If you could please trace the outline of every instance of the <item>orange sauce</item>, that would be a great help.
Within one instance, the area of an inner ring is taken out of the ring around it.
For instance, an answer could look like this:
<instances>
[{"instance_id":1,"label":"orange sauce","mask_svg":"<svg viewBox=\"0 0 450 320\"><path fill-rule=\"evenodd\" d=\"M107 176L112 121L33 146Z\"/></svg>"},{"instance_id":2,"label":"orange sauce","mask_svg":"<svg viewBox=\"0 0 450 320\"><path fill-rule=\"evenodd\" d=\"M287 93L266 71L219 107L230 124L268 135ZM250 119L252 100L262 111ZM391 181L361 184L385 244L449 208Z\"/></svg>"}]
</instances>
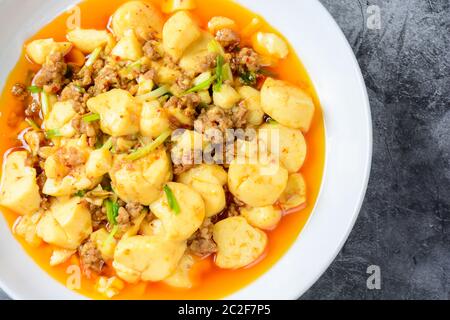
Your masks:
<instances>
[{"instance_id":1,"label":"orange sauce","mask_svg":"<svg viewBox=\"0 0 450 320\"><path fill-rule=\"evenodd\" d=\"M285 215L276 230L268 232L269 244L265 253L258 261L249 267L237 270L225 270L216 268L211 257L198 262L192 270L192 277L194 281L194 287L186 290L176 289L160 283L141 283L133 285L128 284L116 299L219 299L231 294L248 285L274 265L286 252L296 239L310 216L318 195L322 179L325 153L325 139L323 118L320 103L306 71L291 46L291 53L288 58L280 62L274 70L278 77L301 87L309 92L314 98L316 112L310 131L305 135L308 146L308 153L306 161L301 171L307 183L307 205L299 211ZM16 137L28 126L23 120L23 108L9 91L16 82L25 82L30 69L36 71L40 68L32 64L22 53L17 64L9 76L0 99L0 154L5 155L10 148L22 146L21 141ZM241 31L256 15L231 0L196 0L198 6L193 12L204 29L209 19L217 15L230 17L235 20ZM81 11L81 27L103 29L107 27L111 14L126 0L87 0L79 4ZM44 243L38 248L33 248L22 239L16 238L35 262L55 279L65 285L69 276L67 269L70 264L78 264L78 259L74 257L62 266L50 267L49 262L53 247ZM44 27L30 39L51 38L63 42L67 31L66 22L70 14L63 13L48 25ZM91 298L104 299L95 289L95 280L82 277L81 288L77 292ZM12 229L18 214L2 209L3 215ZM22 117L13 129L7 124L16 116ZM279 33L264 21L261 30ZM160 6L161 0L146 0Z\"/></svg>"}]
</instances>

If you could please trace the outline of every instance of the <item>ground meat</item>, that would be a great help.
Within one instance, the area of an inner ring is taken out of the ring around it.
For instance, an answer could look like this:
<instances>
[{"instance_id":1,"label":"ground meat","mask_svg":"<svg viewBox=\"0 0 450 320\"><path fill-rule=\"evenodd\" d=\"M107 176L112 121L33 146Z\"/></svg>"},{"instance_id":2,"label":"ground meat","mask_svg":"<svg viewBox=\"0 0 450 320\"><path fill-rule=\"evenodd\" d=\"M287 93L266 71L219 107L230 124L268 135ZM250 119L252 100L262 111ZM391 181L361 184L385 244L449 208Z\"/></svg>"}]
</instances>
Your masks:
<instances>
[{"instance_id":1,"label":"ground meat","mask_svg":"<svg viewBox=\"0 0 450 320\"><path fill-rule=\"evenodd\" d=\"M200 228L188 241L189 250L194 254L198 256L204 257L217 252L217 246L213 239L213 229L214 225L208 217Z\"/></svg>"},{"instance_id":2,"label":"ground meat","mask_svg":"<svg viewBox=\"0 0 450 320\"><path fill-rule=\"evenodd\" d=\"M132 226L132 221L140 215L143 209L143 206L138 203L132 202L134 203L129 203L120 207L118 212L117 221L120 230L124 231L130 227Z\"/></svg>"},{"instance_id":3,"label":"ground meat","mask_svg":"<svg viewBox=\"0 0 450 320\"><path fill-rule=\"evenodd\" d=\"M130 215L127 210L123 207L120 207L118 213L117 220L120 230L124 230L130 227L131 219Z\"/></svg>"},{"instance_id":4,"label":"ground meat","mask_svg":"<svg viewBox=\"0 0 450 320\"><path fill-rule=\"evenodd\" d=\"M193 124L196 114L196 107L200 104L201 100L197 93L190 93L181 97L177 97L173 96L164 104L164 108L176 108L180 109L185 116L192 119ZM177 128L181 126L176 119L171 118L171 123L172 121L173 126Z\"/></svg>"},{"instance_id":5,"label":"ground meat","mask_svg":"<svg viewBox=\"0 0 450 320\"><path fill-rule=\"evenodd\" d=\"M88 123L82 120L82 118L76 118L72 120L71 124L78 134L86 134L88 138L96 137L97 135L97 130L99 130L98 124L96 122Z\"/></svg>"},{"instance_id":6,"label":"ground meat","mask_svg":"<svg viewBox=\"0 0 450 320\"><path fill-rule=\"evenodd\" d=\"M191 88L192 79L189 77L183 74L183 75L178 78L177 77L176 84L179 88L181 91L185 91Z\"/></svg>"},{"instance_id":7,"label":"ground meat","mask_svg":"<svg viewBox=\"0 0 450 320\"><path fill-rule=\"evenodd\" d=\"M12 95L22 101L24 101L28 98L29 94L27 88L24 84L19 83L15 83L17 84L14 84L11 91Z\"/></svg>"},{"instance_id":8,"label":"ground meat","mask_svg":"<svg viewBox=\"0 0 450 320\"><path fill-rule=\"evenodd\" d=\"M82 86L78 84L80 81L69 84L62 91L60 97L60 101L69 101L67 100L74 101L73 108L78 114L82 115L87 112L87 102L91 96Z\"/></svg>"},{"instance_id":9,"label":"ground meat","mask_svg":"<svg viewBox=\"0 0 450 320\"><path fill-rule=\"evenodd\" d=\"M40 112L41 108L40 103L35 100L33 100L27 107L25 110L25 115L28 117L32 118L38 116Z\"/></svg>"},{"instance_id":10,"label":"ground meat","mask_svg":"<svg viewBox=\"0 0 450 320\"><path fill-rule=\"evenodd\" d=\"M42 172L42 173L38 175L36 181L40 191L41 190L42 190L45 183L47 179L46 174L45 176L45 172Z\"/></svg>"},{"instance_id":11,"label":"ground meat","mask_svg":"<svg viewBox=\"0 0 450 320\"><path fill-rule=\"evenodd\" d=\"M63 165L70 169L72 169L81 165L85 164L87 159L86 158L85 154L78 149L74 147L63 147L58 150L56 154Z\"/></svg>"},{"instance_id":12,"label":"ground meat","mask_svg":"<svg viewBox=\"0 0 450 320\"><path fill-rule=\"evenodd\" d=\"M195 122L195 130L201 133L204 133L211 129L217 129L224 133L229 129L233 128L233 122L226 111L222 108L215 106L207 109L202 109L201 113Z\"/></svg>"},{"instance_id":13,"label":"ground meat","mask_svg":"<svg viewBox=\"0 0 450 320\"><path fill-rule=\"evenodd\" d=\"M75 84L68 84L62 91L60 96L60 100L63 101L71 100L76 101L81 101L83 96L83 91L82 87L74 85Z\"/></svg>"},{"instance_id":14,"label":"ground meat","mask_svg":"<svg viewBox=\"0 0 450 320\"><path fill-rule=\"evenodd\" d=\"M156 77L156 71L153 69L151 69L149 70L142 75L142 77L146 80L150 80L154 81Z\"/></svg>"},{"instance_id":15,"label":"ground meat","mask_svg":"<svg viewBox=\"0 0 450 320\"><path fill-rule=\"evenodd\" d=\"M50 209L51 205L51 203L48 197L46 196L42 196L41 194L41 199L40 208L46 211Z\"/></svg>"},{"instance_id":16,"label":"ground meat","mask_svg":"<svg viewBox=\"0 0 450 320\"><path fill-rule=\"evenodd\" d=\"M48 61L44 64L34 79L35 83L38 87L43 87L46 92L53 93L58 93L62 88L66 80L65 75L67 71L67 65L64 61L64 57L62 53L58 52L49 55Z\"/></svg>"},{"instance_id":17,"label":"ground meat","mask_svg":"<svg viewBox=\"0 0 450 320\"><path fill-rule=\"evenodd\" d=\"M252 72L256 72L261 69L260 57L253 49L247 48L242 48L238 53L234 54L231 59L231 69L235 72L240 73L244 73L249 71Z\"/></svg>"},{"instance_id":18,"label":"ground meat","mask_svg":"<svg viewBox=\"0 0 450 320\"><path fill-rule=\"evenodd\" d=\"M239 46L240 42L240 38L238 34L234 31L230 29L226 28L224 29L218 30L215 36L216 40L228 51L232 51Z\"/></svg>"},{"instance_id":19,"label":"ground meat","mask_svg":"<svg viewBox=\"0 0 450 320\"><path fill-rule=\"evenodd\" d=\"M204 72L205 72L212 69L216 67L217 55L217 53L208 53L203 59L201 63L201 71Z\"/></svg>"},{"instance_id":20,"label":"ground meat","mask_svg":"<svg viewBox=\"0 0 450 320\"><path fill-rule=\"evenodd\" d=\"M94 81L95 83L95 95L109 91L111 87L116 87L120 86L120 79L117 69L109 65L105 65L99 72Z\"/></svg>"},{"instance_id":21,"label":"ground meat","mask_svg":"<svg viewBox=\"0 0 450 320\"><path fill-rule=\"evenodd\" d=\"M94 231L97 230L106 225L107 221L106 213L106 209L105 208L100 206L100 207L95 205L91 203L89 203L89 209L91 214L91 218Z\"/></svg>"},{"instance_id":22,"label":"ground meat","mask_svg":"<svg viewBox=\"0 0 450 320\"><path fill-rule=\"evenodd\" d=\"M128 212L133 219L137 218L142 212L144 208L140 203L136 202L129 202L131 203L127 203L125 207Z\"/></svg>"},{"instance_id":23,"label":"ground meat","mask_svg":"<svg viewBox=\"0 0 450 320\"><path fill-rule=\"evenodd\" d=\"M89 277L92 272L99 274L102 272L105 262L102 257L101 252L97 248L93 241L88 241L78 248L79 254L83 270L85 274Z\"/></svg>"},{"instance_id":24,"label":"ground meat","mask_svg":"<svg viewBox=\"0 0 450 320\"><path fill-rule=\"evenodd\" d=\"M248 109L241 103L231 109L231 119L233 123L234 128L244 128L247 123L247 119Z\"/></svg>"},{"instance_id":25,"label":"ground meat","mask_svg":"<svg viewBox=\"0 0 450 320\"><path fill-rule=\"evenodd\" d=\"M149 58L154 61L158 60L162 57L160 53L159 46L160 45L157 41L153 40L150 40L146 42L143 47L144 54Z\"/></svg>"},{"instance_id":26,"label":"ground meat","mask_svg":"<svg viewBox=\"0 0 450 320\"><path fill-rule=\"evenodd\" d=\"M233 138L232 132L230 132L230 129L244 128L247 122L247 114L248 110L242 105L238 105L230 110L225 110L222 108L215 106L203 110L194 123L194 127L196 131L205 134L205 138L212 142L214 144L222 144L226 141Z\"/></svg>"}]
</instances>

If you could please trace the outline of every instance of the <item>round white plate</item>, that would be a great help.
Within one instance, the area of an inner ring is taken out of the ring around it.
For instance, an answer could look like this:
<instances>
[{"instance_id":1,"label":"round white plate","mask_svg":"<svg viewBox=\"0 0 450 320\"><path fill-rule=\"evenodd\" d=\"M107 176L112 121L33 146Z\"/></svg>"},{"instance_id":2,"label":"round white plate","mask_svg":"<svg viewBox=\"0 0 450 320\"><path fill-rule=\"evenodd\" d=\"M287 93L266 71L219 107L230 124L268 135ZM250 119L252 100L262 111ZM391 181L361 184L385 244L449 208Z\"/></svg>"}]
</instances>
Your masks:
<instances>
[{"instance_id":1,"label":"round white plate","mask_svg":"<svg viewBox=\"0 0 450 320\"><path fill-rule=\"evenodd\" d=\"M250 285L228 297L232 299L295 299L302 295L325 271L342 248L354 224L363 201L370 173L372 149L372 127L370 109L366 88L357 62L347 41L334 20L317 0L294 1L290 0L265 1L257 0L238 0L245 6L263 16L291 42L308 71L318 93L324 111L326 130L326 166L321 191L313 214L297 240L284 257L270 270ZM83 297L69 290L54 280L36 265L12 236L3 218L0 218L0 286L14 299L78 299ZM15 0L0 0L0 88L19 57L23 42L40 28L77 1L73 0L46 1L20 0L20 11Z\"/></svg>"}]
</instances>

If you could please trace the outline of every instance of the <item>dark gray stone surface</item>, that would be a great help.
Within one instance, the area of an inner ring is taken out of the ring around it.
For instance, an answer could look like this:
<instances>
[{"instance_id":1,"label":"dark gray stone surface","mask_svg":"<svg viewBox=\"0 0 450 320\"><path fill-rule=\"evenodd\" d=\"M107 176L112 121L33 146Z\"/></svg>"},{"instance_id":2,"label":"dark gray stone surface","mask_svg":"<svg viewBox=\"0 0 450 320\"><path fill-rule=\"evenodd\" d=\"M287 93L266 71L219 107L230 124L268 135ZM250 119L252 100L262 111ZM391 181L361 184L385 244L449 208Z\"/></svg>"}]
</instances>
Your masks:
<instances>
[{"instance_id":1,"label":"dark gray stone surface","mask_svg":"<svg viewBox=\"0 0 450 320\"><path fill-rule=\"evenodd\" d=\"M354 50L362 69L369 92L374 126L374 153L372 174L366 199L359 218L345 247L323 277L304 295L303 299L450 299L450 198L448 193L450 182L450 0L321 0L340 25ZM366 270L371 265L381 266L381 290L368 290L366 284L367 277ZM370 16L366 9L371 5L378 5L381 11L381 30L367 29L366 19ZM0 299L7 297L0 292Z\"/></svg>"},{"instance_id":2,"label":"dark gray stone surface","mask_svg":"<svg viewBox=\"0 0 450 320\"><path fill-rule=\"evenodd\" d=\"M340 25L354 50L363 72L370 97L374 129L374 150L372 174L366 198L359 218L343 250L322 278L304 295L302 299L449 299L450 281L450 199L448 195L450 174L450 0L372 0L368 1L348 0L321 0ZM367 277L366 270L369 265L380 265L382 279L381 290L368 290L366 284ZM378 5L381 10L381 30L371 30L366 27L367 9L371 5Z\"/></svg>"}]
</instances>

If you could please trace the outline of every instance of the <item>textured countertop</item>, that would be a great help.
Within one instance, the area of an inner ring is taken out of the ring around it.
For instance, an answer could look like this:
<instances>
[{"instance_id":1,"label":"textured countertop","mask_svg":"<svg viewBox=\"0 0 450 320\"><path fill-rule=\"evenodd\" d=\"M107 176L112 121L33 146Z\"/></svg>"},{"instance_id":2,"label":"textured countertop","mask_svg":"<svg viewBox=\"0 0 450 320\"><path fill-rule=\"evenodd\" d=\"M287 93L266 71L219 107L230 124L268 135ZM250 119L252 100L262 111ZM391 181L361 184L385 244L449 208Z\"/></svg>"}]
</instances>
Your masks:
<instances>
[{"instance_id":1,"label":"textured countertop","mask_svg":"<svg viewBox=\"0 0 450 320\"><path fill-rule=\"evenodd\" d=\"M320 280L304 295L303 299L450 299L450 199L448 195L450 175L450 0L321 0L340 25L348 39L359 61L369 93L372 110L374 130L374 150L372 174L364 204L358 220L343 250ZM381 277L381 288L369 290L366 283L368 277L367 268L378 265ZM8 298L0 290L0 299Z\"/></svg>"}]
</instances>

